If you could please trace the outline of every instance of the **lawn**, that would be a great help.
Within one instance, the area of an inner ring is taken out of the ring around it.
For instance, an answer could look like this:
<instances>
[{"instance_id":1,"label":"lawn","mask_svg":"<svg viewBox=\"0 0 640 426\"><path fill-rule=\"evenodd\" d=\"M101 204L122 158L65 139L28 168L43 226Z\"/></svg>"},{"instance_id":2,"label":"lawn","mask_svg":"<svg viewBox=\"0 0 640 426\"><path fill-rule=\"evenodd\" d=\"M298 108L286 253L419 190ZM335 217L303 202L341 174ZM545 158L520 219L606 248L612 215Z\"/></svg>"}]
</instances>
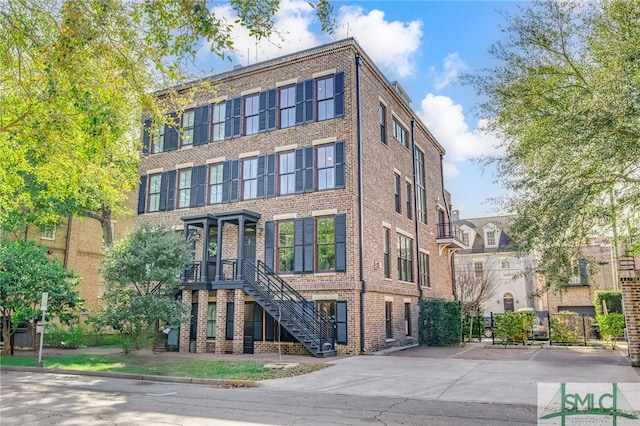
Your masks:
<instances>
[{"instance_id":1,"label":"lawn","mask_svg":"<svg viewBox=\"0 0 640 426\"><path fill-rule=\"evenodd\" d=\"M294 376L309 373L329 366L323 363L301 363L297 366L285 369L274 369L265 367L266 361L188 359L150 356L118 353L120 354L85 354L49 355L43 359L43 367L85 371L104 371L145 375L170 376L200 378L241 380L263 380ZM38 367L38 356L15 356L13 357L0 357L0 366L15 366Z\"/></svg>"}]
</instances>

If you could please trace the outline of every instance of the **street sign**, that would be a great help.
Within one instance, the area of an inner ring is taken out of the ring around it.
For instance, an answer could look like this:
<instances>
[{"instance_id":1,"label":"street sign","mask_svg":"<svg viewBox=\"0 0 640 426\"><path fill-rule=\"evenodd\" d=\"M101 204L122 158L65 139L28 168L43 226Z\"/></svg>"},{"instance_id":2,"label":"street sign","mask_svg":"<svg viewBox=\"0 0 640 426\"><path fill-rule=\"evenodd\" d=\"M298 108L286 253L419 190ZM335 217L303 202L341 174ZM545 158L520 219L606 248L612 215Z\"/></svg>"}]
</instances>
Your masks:
<instances>
[{"instance_id":1,"label":"street sign","mask_svg":"<svg viewBox=\"0 0 640 426\"><path fill-rule=\"evenodd\" d=\"M41 305L41 309L42 311L46 311L47 310L48 296L48 292L43 292L42 295Z\"/></svg>"}]
</instances>

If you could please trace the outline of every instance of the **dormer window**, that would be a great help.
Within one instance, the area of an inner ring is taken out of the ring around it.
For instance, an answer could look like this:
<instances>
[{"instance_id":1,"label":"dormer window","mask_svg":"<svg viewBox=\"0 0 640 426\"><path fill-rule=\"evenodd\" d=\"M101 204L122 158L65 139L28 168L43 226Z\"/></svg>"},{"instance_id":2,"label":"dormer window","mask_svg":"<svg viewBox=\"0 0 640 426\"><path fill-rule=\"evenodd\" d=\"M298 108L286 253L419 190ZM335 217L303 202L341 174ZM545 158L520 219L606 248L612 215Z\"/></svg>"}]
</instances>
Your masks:
<instances>
[{"instance_id":1,"label":"dormer window","mask_svg":"<svg viewBox=\"0 0 640 426\"><path fill-rule=\"evenodd\" d=\"M494 248L498 247L498 244L500 235L500 231L494 224L490 223L484 227L484 237L485 247L490 248Z\"/></svg>"}]
</instances>

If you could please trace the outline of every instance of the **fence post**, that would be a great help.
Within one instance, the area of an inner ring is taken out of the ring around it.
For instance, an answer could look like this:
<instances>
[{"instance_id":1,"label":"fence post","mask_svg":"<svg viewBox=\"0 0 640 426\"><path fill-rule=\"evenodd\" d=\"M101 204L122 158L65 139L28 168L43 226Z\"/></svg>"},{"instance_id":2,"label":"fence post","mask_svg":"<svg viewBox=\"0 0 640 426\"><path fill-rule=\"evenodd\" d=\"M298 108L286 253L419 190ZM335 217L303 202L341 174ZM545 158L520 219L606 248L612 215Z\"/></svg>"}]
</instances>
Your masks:
<instances>
[{"instance_id":1,"label":"fence post","mask_svg":"<svg viewBox=\"0 0 640 426\"><path fill-rule=\"evenodd\" d=\"M582 318L583 332L584 346L587 346L587 338L586 329L585 320L585 316L583 313Z\"/></svg>"}]
</instances>

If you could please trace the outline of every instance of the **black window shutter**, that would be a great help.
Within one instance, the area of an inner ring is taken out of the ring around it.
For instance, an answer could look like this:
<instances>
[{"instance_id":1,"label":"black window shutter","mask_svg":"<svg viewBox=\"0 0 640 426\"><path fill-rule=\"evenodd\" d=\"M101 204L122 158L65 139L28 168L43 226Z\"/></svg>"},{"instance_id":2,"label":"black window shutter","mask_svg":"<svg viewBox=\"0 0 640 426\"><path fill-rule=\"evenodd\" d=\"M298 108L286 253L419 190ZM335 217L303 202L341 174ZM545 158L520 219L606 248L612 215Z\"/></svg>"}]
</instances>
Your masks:
<instances>
[{"instance_id":1,"label":"black window shutter","mask_svg":"<svg viewBox=\"0 0 640 426\"><path fill-rule=\"evenodd\" d=\"M267 130L272 130L276 129L277 125L277 89L269 89L267 92Z\"/></svg>"},{"instance_id":2,"label":"black window shutter","mask_svg":"<svg viewBox=\"0 0 640 426\"><path fill-rule=\"evenodd\" d=\"M169 115L169 120L170 124L165 125L165 136L164 134L165 151L170 151L178 149L178 138L179 134L178 129L178 124L179 122L177 113L174 112Z\"/></svg>"},{"instance_id":3,"label":"black window shutter","mask_svg":"<svg viewBox=\"0 0 640 426\"><path fill-rule=\"evenodd\" d=\"M344 115L344 72L340 72L335 74L334 79L334 109L335 117L339 117Z\"/></svg>"},{"instance_id":4,"label":"black window shutter","mask_svg":"<svg viewBox=\"0 0 640 426\"><path fill-rule=\"evenodd\" d=\"M168 182L166 204L166 211L174 210L175 201L176 185L176 175L177 173L175 169L171 171L167 172L168 177L167 180Z\"/></svg>"},{"instance_id":5,"label":"black window shutter","mask_svg":"<svg viewBox=\"0 0 640 426\"><path fill-rule=\"evenodd\" d=\"M265 263L267 267L273 270L274 268L274 258L275 236L275 221L266 221L265 224Z\"/></svg>"},{"instance_id":6,"label":"black window shutter","mask_svg":"<svg viewBox=\"0 0 640 426\"><path fill-rule=\"evenodd\" d=\"M166 210L168 190L168 174L169 173L165 172L161 174L160 181L161 182L160 187L159 206L158 211L164 211Z\"/></svg>"},{"instance_id":7,"label":"black window shutter","mask_svg":"<svg viewBox=\"0 0 640 426\"><path fill-rule=\"evenodd\" d=\"M335 230L336 252L336 272L346 272L346 214L339 214L335 216Z\"/></svg>"},{"instance_id":8,"label":"black window shutter","mask_svg":"<svg viewBox=\"0 0 640 426\"><path fill-rule=\"evenodd\" d=\"M149 155L150 151L151 135L150 137L151 119L147 119L144 121L143 132L143 143L142 152L145 156Z\"/></svg>"},{"instance_id":9,"label":"black window shutter","mask_svg":"<svg viewBox=\"0 0 640 426\"><path fill-rule=\"evenodd\" d=\"M225 139L230 139L233 135L233 100L227 100L225 103L225 136L224 134Z\"/></svg>"},{"instance_id":10,"label":"black window shutter","mask_svg":"<svg viewBox=\"0 0 640 426\"><path fill-rule=\"evenodd\" d=\"M233 99L233 137L237 137L241 136L242 132L241 133L242 128L241 124L242 112L242 98L238 97Z\"/></svg>"},{"instance_id":11,"label":"black window shutter","mask_svg":"<svg viewBox=\"0 0 640 426\"><path fill-rule=\"evenodd\" d=\"M229 340L233 340L234 334L234 302L227 302L226 323L225 335L225 339Z\"/></svg>"},{"instance_id":12,"label":"black window shutter","mask_svg":"<svg viewBox=\"0 0 640 426\"><path fill-rule=\"evenodd\" d=\"M314 273L314 244L315 240L314 223L314 217L308 217L304 219L304 273Z\"/></svg>"},{"instance_id":13,"label":"black window shutter","mask_svg":"<svg viewBox=\"0 0 640 426\"><path fill-rule=\"evenodd\" d=\"M336 301L336 319L335 317L336 325L336 343L343 344L348 344L347 333L347 301Z\"/></svg>"},{"instance_id":14,"label":"black window shutter","mask_svg":"<svg viewBox=\"0 0 640 426\"><path fill-rule=\"evenodd\" d=\"M231 174L230 178L231 182L230 183L230 201L238 201L239 197L239 160L231 160Z\"/></svg>"},{"instance_id":15,"label":"black window shutter","mask_svg":"<svg viewBox=\"0 0 640 426\"><path fill-rule=\"evenodd\" d=\"M254 306L254 314L253 318L254 324L254 337L253 335L255 341L262 341L263 335L262 331L263 315L263 308L256 303Z\"/></svg>"},{"instance_id":16,"label":"black window shutter","mask_svg":"<svg viewBox=\"0 0 640 426\"><path fill-rule=\"evenodd\" d=\"M266 164L266 155L260 155L257 159L257 195L256 193L257 198L264 198L265 196Z\"/></svg>"},{"instance_id":17,"label":"black window shutter","mask_svg":"<svg viewBox=\"0 0 640 426\"><path fill-rule=\"evenodd\" d=\"M304 273L304 237L303 218L294 219L294 273Z\"/></svg>"},{"instance_id":18,"label":"black window shutter","mask_svg":"<svg viewBox=\"0 0 640 426\"><path fill-rule=\"evenodd\" d=\"M305 188L304 181L305 176L304 163L304 148L299 148L295 150L295 192L299 193L303 192Z\"/></svg>"},{"instance_id":19,"label":"black window shutter","mask_svg":"<svg viewBox=\"0 0 640 426\"><path fill-rule=\"evenodd\" d=\"M276 154L272 153L267 155L267 182L266 184L267 188L266 197L274 197L276 194Z\"/></svg>"},{"instance_id":20,"label":"black window shutter","mask_svg":"<svg viewBox=\"0 0 640 426\"><path fill-rule=\"evenodd\" d=\"M305 94L304 105L305 103L304 110L304 122L306 123L314 121L314 91L315 87L314 80L308 80L304 82L304 90Z\"/></svg>"},{"instance_id":21,"label":"black window shutter","mask_svg":"<svg viewBox=\"0 0 640 426\"><path fill-rule=\"evenodd\" d=\"M137 211L139 215L145 213L146 195L147 175L142 175L144 176L140 176L140 181L138 199L138 207Z\"/></svg>"},{"instance_id":22,"label":"black window shutter","mask_svg":"<svg viewBox=\"0 0 640 426\"><path fill-rule=\"evenodd\" d=\"M264 91L259 93L259 102L258 125L258 131L265 131L267 126L267 113L268 115L267 106L267 93L268 92Z\"/></svg>"},{"instance_id":23,"label":"black window shutter","mask_svg":"<svg viewBox=\"0 0 640 426\"><path fill-rule=\"evenodd\" d=\"M222 188L222 202L229 202L230 197L231 175L231 166L230 161L225 161L223 164L223 176L222 181L223 179Z\"/></svg>"},{"instance_id":24,"label":"black window shutter","mask_svg":"<svg viewBox=\"0 0 640 426\"><path fill-rule=\"evenodd\" d=\"M268 313L266 313L265 316L265 340L268 341L272 341L274 340L275 322L274 318Z\"/></svg>"},{"instance_id":25,"label":"black window shutter","mask_svg":"<svg viewBox=\"0 0 640 426\"><path fill-rule=\"evenodd\" d=\"M202 165L193 168L191 178L191 186L190 207L200 207L205 205L206 181L206 165Z\"/></svg>"},{"instance_id":26,"label":"black window shutter","mask_svg":"<svg viewBox=\"0 0 640 426\"><path fill-rule=\"evenodd\" d=\"M305 169L304 176L304 192L313 192L314 188L314 146L304 148L304 165Z\"/></svg>"},{"instance_id":27,"label":"black window shutter","mask_svg":"<svg viewBox=\"0 0 640 426\"><path fill-rule=\"evenodd\" d=\"M194 114L194 137L193 144L194 146L203 145L208 143L209 115L209 105L205 105L196 108Z\"/></svg>"},{"instance_id":28,"label":"black window shutter","mask_svg":"<svg viewBox=\"0 0 640 426\"><path fill-rule=\"evenodd\" d=\"M266 131L267 113L267 93L268 92L264 91L259 93L259 101L258 124L258 131Z\"/></svg>"},{"instance_id":29,"label":"black window shutter","mask_svg":"<svg viewBox=\"0 0 640 426\"><path fill-rule=\"evenodd\" d=\"M335 143L335 188L345 188L345 174L344 155L345 145L344 141L340 141Z\"/></svg>"},{"instance_id":30,"label":"black window shutter","mask_svg":"<svg viewBox=\"0 0 640 426\"><path fill-rule=\"evenodd\" d=\"M300 124L304 123L304 83L297 83L295 86L295 96L296 100L295 113L295 123Z\"/></svg>"}]
</instances>

